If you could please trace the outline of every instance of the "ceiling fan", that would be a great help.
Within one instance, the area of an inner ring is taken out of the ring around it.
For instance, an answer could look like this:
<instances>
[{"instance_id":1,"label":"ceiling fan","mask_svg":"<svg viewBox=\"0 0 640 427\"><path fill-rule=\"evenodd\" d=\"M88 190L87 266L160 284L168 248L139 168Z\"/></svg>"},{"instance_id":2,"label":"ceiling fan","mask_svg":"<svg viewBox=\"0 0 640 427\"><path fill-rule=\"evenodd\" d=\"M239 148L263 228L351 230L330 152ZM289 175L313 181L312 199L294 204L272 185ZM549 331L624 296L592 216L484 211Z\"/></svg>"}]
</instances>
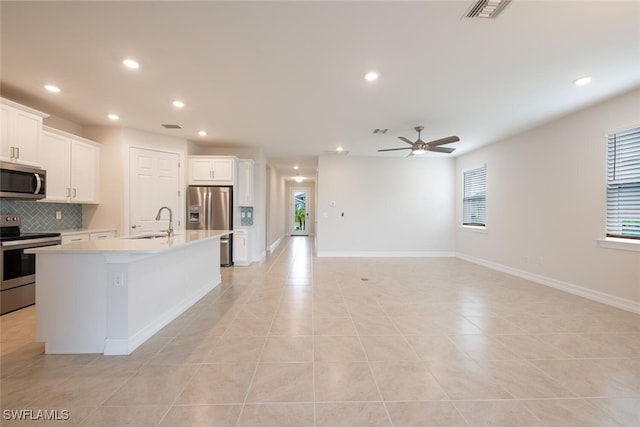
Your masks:
<instances>
[{"instance_id":1,"label":"ceiling fan","mask_svg":"<svg viewBox=\"0 0 640 427\"><path fill-rule=\"evenodd\" d=\"M427 142L422 141L420 135L421 131L425 128L422 126L418 126L414 128L418 133L418 137L416 141L411 141L403 136L397 137L401 140L412 146L409 147L386 149L381 149L377 151L379 152L403 150L411 150L410 156L422 154L429 151L444 153L452 153L456 148L440 147L442 145L460 141L459 137L455 136L451 136L440 139Z\"/></svg>"}]
</instances>

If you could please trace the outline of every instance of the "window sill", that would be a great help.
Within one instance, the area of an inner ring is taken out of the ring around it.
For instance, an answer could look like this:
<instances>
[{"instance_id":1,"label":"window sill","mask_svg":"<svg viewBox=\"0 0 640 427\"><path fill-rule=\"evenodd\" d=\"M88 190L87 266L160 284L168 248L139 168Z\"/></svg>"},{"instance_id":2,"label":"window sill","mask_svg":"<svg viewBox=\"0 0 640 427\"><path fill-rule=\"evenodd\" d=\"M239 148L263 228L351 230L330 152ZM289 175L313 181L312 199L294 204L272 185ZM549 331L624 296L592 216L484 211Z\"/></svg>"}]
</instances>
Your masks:
<instances>
[{"instance_id":1,"label":"window sill","mask_svg":"<svg viewBox=\"0 0 640 427\"><path fill-rule=\"evenodd\" d=\"M606 238L597 239L598 246L604 248L614 249L640 252L640 240L635 240L629 239L608 237Z\"/></svg>"},{"instance_id":2,"label":"window sill","mask_svg":"<svg viewBox=\"0 0 640 427\"><path fill-rule=\"evenodd\" d=\"M461 228L462 231L469 232L483 233L487 233L487 227L485 226L478 226L462 225Z\"/></svg>"}]
</instances>

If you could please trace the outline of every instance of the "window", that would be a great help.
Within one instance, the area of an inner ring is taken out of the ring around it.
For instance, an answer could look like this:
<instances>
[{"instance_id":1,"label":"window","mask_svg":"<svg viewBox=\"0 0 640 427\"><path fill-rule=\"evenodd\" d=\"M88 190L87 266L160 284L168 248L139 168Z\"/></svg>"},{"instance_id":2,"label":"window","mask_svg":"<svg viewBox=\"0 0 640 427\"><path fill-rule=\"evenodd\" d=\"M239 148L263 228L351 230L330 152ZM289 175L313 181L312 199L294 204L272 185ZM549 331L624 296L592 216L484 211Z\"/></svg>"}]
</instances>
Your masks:
<instances>
[{"instance_id":1,"label":"window","mask_svg":"<svg viewBox=\"0 0 640 427\"><path fill-rule=\"evenodd\" d=\"M609 135L608 140L607 206L607 236L614 237L640 239L640 127Z\"/></svg>"},{"instance_id":2,"label":"window","mask_svg":"<svg viewBox=\"0 0 640 427\"><path fill-rule=\"evenodd\" d=\"M474 226L486 226L486 165L482 167L464 172L463 207L463 225Z\"/></svg>"}]
</instances>

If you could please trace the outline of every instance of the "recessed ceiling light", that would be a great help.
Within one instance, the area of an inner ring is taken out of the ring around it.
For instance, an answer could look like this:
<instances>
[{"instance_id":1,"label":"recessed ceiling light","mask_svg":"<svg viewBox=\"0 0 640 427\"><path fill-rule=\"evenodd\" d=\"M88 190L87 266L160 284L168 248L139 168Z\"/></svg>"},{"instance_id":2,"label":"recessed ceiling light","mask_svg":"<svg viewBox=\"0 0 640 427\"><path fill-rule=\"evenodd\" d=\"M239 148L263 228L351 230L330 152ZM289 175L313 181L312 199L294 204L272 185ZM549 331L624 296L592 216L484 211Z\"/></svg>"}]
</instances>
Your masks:
<instances>
[{"instance_id":1,"label":"recessed ceiling light","mask_svg":"<svg viewBox=\"0 0 640 427\"><path fill-rule=\"evenodd\" d=\"M183 108L185 106L184 102L183 102L179 100L175 100L174 102L173 100L173 105L178 108Z\"/></svg>"},{"instance_id":2,"label":"recessed ceiling light","mask_svg":"<svg viewBox=\"0 0 640 427\"><path fill-rule=\"evenodd\" d=\"M343 151L343 147L340 146L336 148L337 153L338 152L342 152Z\"/></svg>"},{"instance_id":3,"label":"recessed ceiling light","mask_svg":"<svg viewBox=\"0 0 640 427\"><path fill-rule=\"evenodd\" d=\"M373 81L377 80L379 76L378 73L371 71L373 72L369 72L365 75L365 79L368 81Z\"/></svg>"},{"instance_id":4,"label":"recessed ceiling light","mask_svg":"<svg viewBox=\"0 0 640 427\"><path fill-rule=\"evenodd\" d=\"M61 89L56 86L52 85L44 85L45 89L49 91L54 93L58 93L61 92Z\"/></svg>"},{"instance_id":5,"label":"recessed ceiling light","mask_svg":"<svg viewBox=\"0 0 640 427\"><path fill-rule=\"evenodd\" d=\"M586 85L590 83L592 79L590 76L584 76L573 81L573 84L577 86L582 86Z\"/></svg>"},{"instance_id":6,"label":"recessed ceiling light","mask_svg":"<svg viewBox=\"0 0 640 427\"><path fill-rule=\"evenodd\" d=\"M207 135L207 132L203 130L199 131L198 134L199 136L203 136L203 137Z\"/></svg>"},{"instance_id":7,"label":"recessed ceiling light","mask_svg":"<svg viewBox=\"0 0 640 427\"><path fill-rule=\"evenodd\" d=\"M300 169L299 168L299 166L298 165L294 165L293 169L294 168L296 170Z\"/></svg>"},{"instance_id":8,"label":"recessed ceiling light","mask_svg":"<svg viewBox=\"0 0 640 427\"><path fill-rule=\"evenodd\" d=\"M119 120L119 116L115 114L108 114L108 117L109 119L114 121Z\"/></svg>"},{"instance_id":9,"label":"recessed ceiling light","mask_svg":"<svg viewBox=\"0 0 640 427\"><path fill-rule=\"evenodd\" d=\"M298 178L295 179L296 182L299 183L303 182L303 179L298 177Z\"/></svg>"},{"instance_id":10,"label":"recessed ceiling light","mask_svg":"<svg viewBox=\"0 0 640 427\"><path fill-rule=\"evenodd\" d=\"M125 59L124 61L123 59L123 64L127 67L133 69L138 69L139 67L139 63L136 61L132 59Z\"/></svg>"}]
</instances>

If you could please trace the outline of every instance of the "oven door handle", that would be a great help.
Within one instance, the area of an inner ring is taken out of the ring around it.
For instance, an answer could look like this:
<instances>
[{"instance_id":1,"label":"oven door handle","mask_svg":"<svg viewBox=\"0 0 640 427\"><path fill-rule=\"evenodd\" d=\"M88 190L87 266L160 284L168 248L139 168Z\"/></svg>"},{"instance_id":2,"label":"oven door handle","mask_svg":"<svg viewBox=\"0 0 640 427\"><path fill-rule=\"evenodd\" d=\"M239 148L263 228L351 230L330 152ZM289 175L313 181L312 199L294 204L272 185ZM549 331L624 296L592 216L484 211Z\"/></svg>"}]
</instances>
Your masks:
<instances>
[{"instance_id":1,"label":"oven door handle","mask_svg":"<svg viewBox=\"0 0 640 427\"><path fill-rule=\"evenodd\" d=\"M39 174L37 173L35 173L36 183L36 187L34 193L34 194L38 194L40 191L42 184L42 180Z\"/></svg>"},{"instance_id":2,"label":"oven door handle","mask_svg":"<svg viewBox=\"0 0 640 427\"><path fill-rule=\"evenodd\" d=\"M7 247L12 249L31 248L39 247L40 246L57 245L61 244L61 239L58 237L50 238L40 238L25 240L19 240L7 241L0 243L0 246L3 248Z\"/></svg>"}]
</instances>

